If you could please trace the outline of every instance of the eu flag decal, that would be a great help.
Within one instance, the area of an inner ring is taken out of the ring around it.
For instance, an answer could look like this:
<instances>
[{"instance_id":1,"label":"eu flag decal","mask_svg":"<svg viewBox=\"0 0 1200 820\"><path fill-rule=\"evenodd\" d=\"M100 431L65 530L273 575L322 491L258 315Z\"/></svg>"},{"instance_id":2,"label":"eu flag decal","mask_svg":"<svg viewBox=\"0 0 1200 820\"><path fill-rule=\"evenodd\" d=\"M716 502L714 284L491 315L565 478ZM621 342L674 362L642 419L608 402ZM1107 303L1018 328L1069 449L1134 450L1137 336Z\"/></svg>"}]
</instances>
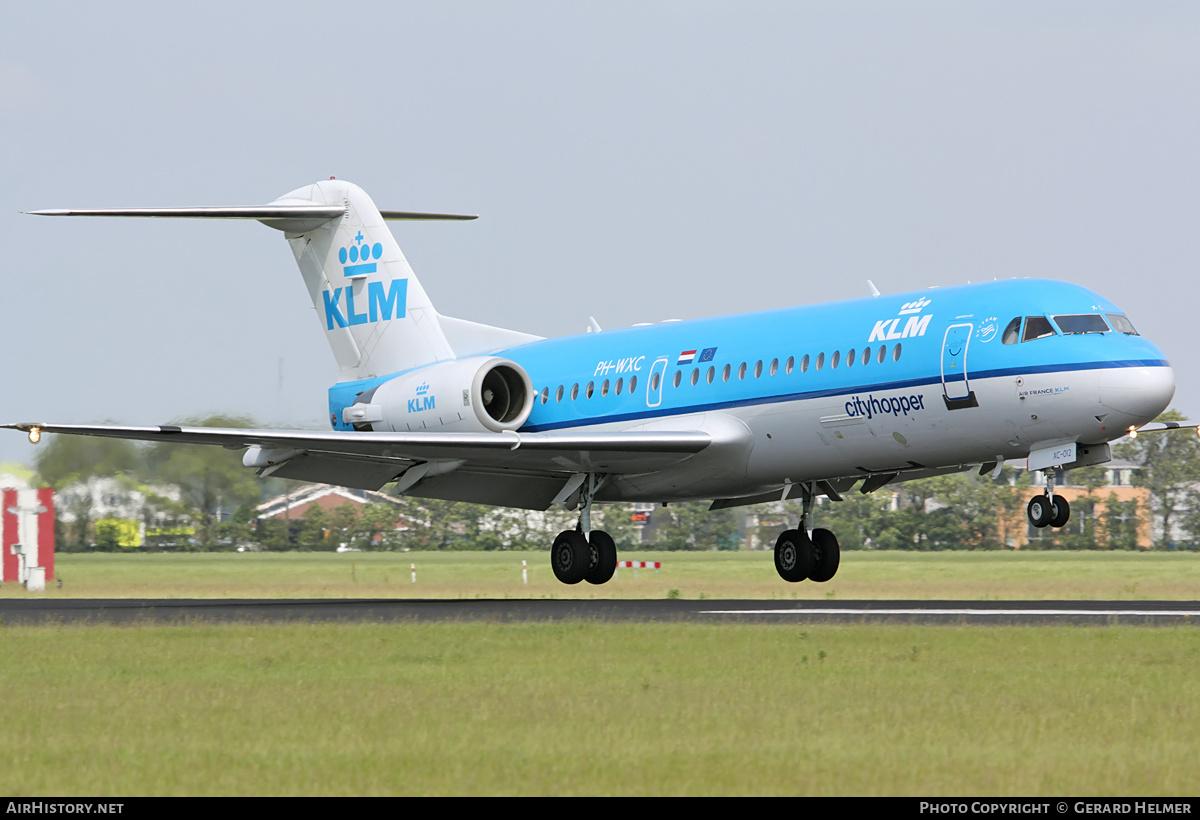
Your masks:
<instances>
[{"instance_id":1,"label":"eu flag decal","mask_svg":"<svg viewBox=\"0 0 1200 820\"><path fill-rule=\"evenodd\" d=\"M699 357L698 362L703 363L712 361L715 357L717 347L704 349L702 350Z\"/></svg>"}]
</instances>

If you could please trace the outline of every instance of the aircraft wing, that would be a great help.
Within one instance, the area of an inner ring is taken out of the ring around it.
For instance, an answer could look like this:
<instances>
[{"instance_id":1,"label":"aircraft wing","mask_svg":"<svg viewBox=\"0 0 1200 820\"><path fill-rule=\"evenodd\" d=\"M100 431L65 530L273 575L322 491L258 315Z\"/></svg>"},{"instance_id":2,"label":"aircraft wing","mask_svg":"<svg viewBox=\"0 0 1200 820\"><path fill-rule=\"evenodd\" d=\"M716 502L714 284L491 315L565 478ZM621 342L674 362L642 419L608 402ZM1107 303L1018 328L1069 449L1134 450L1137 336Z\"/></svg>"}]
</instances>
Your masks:
<instances>
[{"instance_id":1,"label":"aircraft wing","mask_svg":"<svg viewBox=\"0 0 1200 820\"><path fill-rule=\"evenodd\" d=\"M1200 428L1200 424L1188 421L1167 421L1165 422L1151 422L1135 429L1131 428L1130 433L1130 437L1136 437L1136 435L1141 433L1158 432L1181 429L1196 429Z\"/></svg>"},{"instance_id":2,"label":"aircraft wing","mask_svg":"<svg viewBox=\"0 0 1200 820\"><path fill-rule=\"evenodd\" d=\"M488 484L514 482L509 491L494 491L488 497L504 497L510 501L481 501L542 509L555 499L557 488L579 473L641 473L668 468L711 446L714 437L703 431L662 431L527 433L383 433L160 426L148 427L38 423L19 423L0 426L25 431L35 441L44 433L85 435L145 441L220 446L233 450L250 448L243 461L261 474L375 490L399 477L401 489L405 489L405 474L415 467L419 474L409 477L408 488L424 479L461 472L464 484L481 483L481 476L492 476ZM522 494L521 483L528 485L528 493Z\"/></svg>"}]
</instances>

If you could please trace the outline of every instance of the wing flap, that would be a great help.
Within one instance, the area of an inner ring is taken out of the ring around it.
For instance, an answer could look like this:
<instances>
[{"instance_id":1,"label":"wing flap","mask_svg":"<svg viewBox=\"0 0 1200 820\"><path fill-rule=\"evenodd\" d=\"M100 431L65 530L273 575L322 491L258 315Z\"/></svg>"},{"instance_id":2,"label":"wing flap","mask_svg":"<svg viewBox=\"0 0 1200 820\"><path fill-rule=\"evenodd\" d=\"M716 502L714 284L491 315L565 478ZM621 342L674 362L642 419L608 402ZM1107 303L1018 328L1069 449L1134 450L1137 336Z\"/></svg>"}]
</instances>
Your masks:
<instances>
[{"instance_id":1,"label":"wing flap","mask_svg":"<svg viewBox=\"0 0 1200 820\"><path fill-rule=\"evenodd\" d=\"M366 490L378 490L404 472L413 462L385 461L375 461L358 457L351 458L301 452L287 460L259 471L259 475L341 486Z\"/></svg>"}]
</instances>

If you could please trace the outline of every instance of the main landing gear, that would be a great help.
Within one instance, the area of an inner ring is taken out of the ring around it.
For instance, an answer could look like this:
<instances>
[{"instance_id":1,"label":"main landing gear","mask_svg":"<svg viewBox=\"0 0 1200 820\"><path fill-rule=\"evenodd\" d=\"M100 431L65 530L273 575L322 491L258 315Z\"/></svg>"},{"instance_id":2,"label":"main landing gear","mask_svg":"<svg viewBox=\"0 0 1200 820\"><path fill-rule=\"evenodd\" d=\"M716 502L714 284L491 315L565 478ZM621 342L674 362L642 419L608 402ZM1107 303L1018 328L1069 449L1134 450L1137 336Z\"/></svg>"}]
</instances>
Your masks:
<instances>
[{"instance_id":1,"label":"main landing gear","mask_svg":"<svg viewBox=\"0 0 1200 820\"><path fill-rule=\"evenodd\" d=\"M576 584L585 580L592 584L603 584L610 580L615 572L617 561L615 542L605 531L590 529L590 514L593 495L603 483L604 476L589 475L581 488L580 519L575 529L562 531L556 538L551 549L552 568L557 579L564 584Z\"/></svg>"},{"instance_id":2,"label":"main landing gear","mask_svg":"<svg viewBox=\"0 0 1200 820\"><path fill-rule=\"evenodd\" d=\"M803 494L803 512L800 528L788 530L780 535L775 546L775 565L778 573L785 581L798 582L807 579L818 582L826 582L832 579L836 573L840 562L840 547L834 534L826 529L811 529L812 513L815 497L815 486L807 486Z\"/></svg>"},{"instance_id":3,"label":"main landing gear","mask_svg":"<svg viewBox=\"0 0 1200 820\"><path fill-rule=\"evenodd\" d=\"M1027 514L1030 524L1036 528L1044 528L1048 526L1054 528L1060 528L1068 522L1070 515L1070 509L1067 501L1064 497L1054 495L1054 477L1052 469L1045 472L1047 479L1046 489L1043 495L1032 497L1027 506Z\"/></svg>"},{"instance_id":4,"label":"main landing gear","mask_svg":"<svg viewBox=\"0 0 1200 820\"><path fill-rule=\"evenodd\" d=\"M614 540L605 531L593 530L586 537L580 529L563 531L556 537L551 550L553 572L559 581L566 584L575 584L584 581L594 584L604 584L613 577L617 562L617 554Z\"/></svg>"}]
</instances>

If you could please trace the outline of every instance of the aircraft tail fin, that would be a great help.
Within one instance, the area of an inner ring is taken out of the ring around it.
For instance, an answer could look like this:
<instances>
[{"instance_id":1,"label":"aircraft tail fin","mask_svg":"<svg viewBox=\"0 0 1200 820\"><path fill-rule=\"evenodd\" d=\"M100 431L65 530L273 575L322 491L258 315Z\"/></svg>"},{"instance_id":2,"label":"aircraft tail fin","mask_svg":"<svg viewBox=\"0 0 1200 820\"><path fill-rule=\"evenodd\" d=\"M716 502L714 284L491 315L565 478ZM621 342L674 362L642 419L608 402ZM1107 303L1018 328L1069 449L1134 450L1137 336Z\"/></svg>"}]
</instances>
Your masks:
<instances>
[{"instance_id":1,"label":"aircraft tail fin","mask_svg":"<svg viewBox=\"0 0 1200 820\"><path fill-rule=\"evenodd\" d=\"M277 203L343 206L344 214L302 231L284 229L344 381L371 378L455 357L440 324L436 311L384 221L385 217L363 190L342 180L327 180L287 193ZM400 214L392 211L393 218L437 218L433 215Z\"/></svg>"},{"instance_id":2,"label":"aircraft tail fin","mask_svg":"<svg viewBox=\"0 0 1200 820\"><path fill-rule=\"evenodd\" d=\"M285 232L338 366L340 381L370 378L456 357L431 302L386 225L385 220L475 219L473 215L443 214L403 211L381 211L361 188L345 181L330 179L297 189L264 206L58 210L31 211L34 215L252 219Z\"/></svg>"}]
</instances>

